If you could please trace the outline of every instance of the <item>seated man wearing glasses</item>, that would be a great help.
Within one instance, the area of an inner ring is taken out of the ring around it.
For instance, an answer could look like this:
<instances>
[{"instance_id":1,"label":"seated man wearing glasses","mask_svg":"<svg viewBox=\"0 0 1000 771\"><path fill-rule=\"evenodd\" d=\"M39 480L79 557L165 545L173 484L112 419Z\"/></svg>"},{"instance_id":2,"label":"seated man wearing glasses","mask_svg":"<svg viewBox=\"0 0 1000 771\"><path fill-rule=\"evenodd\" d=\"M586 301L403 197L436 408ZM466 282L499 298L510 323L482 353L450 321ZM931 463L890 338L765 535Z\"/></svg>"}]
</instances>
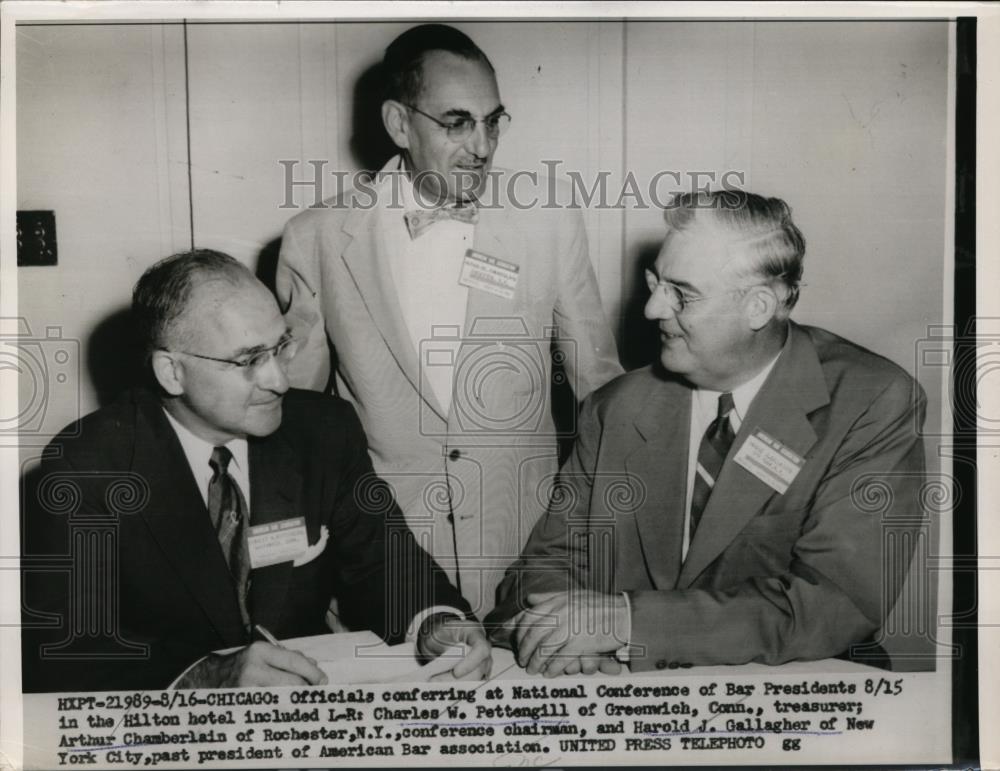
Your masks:
<instances>
[{"instance_id":1,"label":"seated man wearing glasses","mask_svg":"<svg viewBox=\"0 0 1000 771\"><path fill-rule=\"evenodd\" d=\"M327 681L314 660L274 644L274 639L322 634L331 597L338 596L342 620L394 642L415 637L419 654L431 658L452 644L467 643L467 654L452 670L453 677L485 677L490 665L489 645L478 621L465 619L469 607L413 537L394 502L371 471L364 435L352 407L338 398L289 389L285 371L297 348L272 295L240 262L217 252L202 250L169 257L149 269L135 285L132 315L146 347L152 386L130 390L117 401L78 421L53 441L43 461L37 494L25 503L24 534L26 565L50 559L63 570L31 570L24 579L23 679L27 692L163 688L177 680L190 687L316 684ZM211 651L237 648L226 656Z\"/></svg>"},{"instance_id":2,"label":"seated man wearing glasses","mask_svg":"<svg viewBox=\"0 0 1000 771\"><path fill-rule=\"evenodd\" d=\"M659 326L661 346L659 365L628 373L593 395L583 407L577 444L561 475L561 488L501 586L501 603L489 622L531 673L573 673L604 655L626 658L633 671L688 666L817 659L850 653L865 661L880 647L868 644L894 604L920 531L924 454L919 432L926 411L923 390L897 365L825 330L795 324L788 317L798 297L805 243L784 202L740 191L680 195L667 212L668 234L647 278L650 291L644 314Z\"/></svg>"},{"instance_id":3,"label":"seated man wearing glasses","mask_svg":"<svg viewBox=\"0 0 1000 771\"><path fill-rule=\"evenodd\" d=\"M490 169L499 138L509 123L489 59L466 35L446 25L417 26L400 35L385 51L384 68L388 91L381 109L384 126L399 150L375 180L290 220L284 232L276 280L279 299L303 348L289 369L292 385L320 390L332 387L356 407L369 439L375 470L393 486L406 519L479 615L495 605L495 589L543 511L557 466L557 439L550 401L555 358L578 401L623 371L601 304L580 211L546 205L547 180L529 192L526 178Z\"/></svg>"}]
</instances>

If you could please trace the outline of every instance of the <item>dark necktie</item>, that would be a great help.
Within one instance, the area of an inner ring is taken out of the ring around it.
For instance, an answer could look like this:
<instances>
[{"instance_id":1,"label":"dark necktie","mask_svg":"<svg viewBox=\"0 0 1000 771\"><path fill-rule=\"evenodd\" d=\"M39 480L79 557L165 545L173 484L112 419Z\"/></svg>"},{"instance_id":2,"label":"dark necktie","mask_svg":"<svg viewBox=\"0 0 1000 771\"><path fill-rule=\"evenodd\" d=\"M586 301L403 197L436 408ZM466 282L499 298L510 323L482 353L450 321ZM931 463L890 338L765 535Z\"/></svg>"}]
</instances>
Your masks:
<instances>
[{"instance_id":1,"label":"dark necktie","mask_svg":"<svg viewBox=\"0 0 1000 771\"><path fill-rule=\"evenodd\" d=\"M734 405L732 393L724 393L719 396L717 416L708 427L699 447L690 516L689 542L693 537L725 459L735 437L729 417Z\"/></svg>"},{"instance_id":2,"label":"dark necktie","mask_svg":"<svg viewBox=\"0 0 1000 771\"><path fill-rule=\"evenodd\" d=\"M250 618L247 602L250 566L246 537L247 506L238 486L227 470L233 456L225 446L216 446L209 462L214 472L208 487L208 509L212 524L216 531L226 561L235 583L241 615L245 628L249 630Z\"/></svg>"},{"instance_id":3,"label":"dark necktie","mask_svg":"<svg viewBox=\"0 0 1000 771\"><path fill-rule=\"evenodd\" d=\"M436 223L447 219L451 219L468 224L475 224L478 220L478 209L473 203L462 206L445 206L428 210L418 209L404 214L404 220L411 239L415 239Z\"/></svg>"}]
</instances>

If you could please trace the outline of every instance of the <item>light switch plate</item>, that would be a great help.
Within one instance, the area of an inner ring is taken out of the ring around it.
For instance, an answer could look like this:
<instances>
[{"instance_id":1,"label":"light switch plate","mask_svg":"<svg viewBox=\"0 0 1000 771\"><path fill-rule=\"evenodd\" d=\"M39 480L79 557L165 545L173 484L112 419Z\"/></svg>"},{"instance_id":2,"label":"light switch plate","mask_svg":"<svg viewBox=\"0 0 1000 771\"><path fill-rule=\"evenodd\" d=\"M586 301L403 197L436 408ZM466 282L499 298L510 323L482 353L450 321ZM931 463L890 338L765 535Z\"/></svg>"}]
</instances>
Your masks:
<instances>
[{"instance_id":1,"label":"light switch plate","mask_svg":"<svg viewBox=\"0 0 1000 771\"><path fill-rule=\"evenodd\" d=\"M54 210L26 210L17 212L17 266L45 266L57 264L57 248Z\"/></svg>"}]
</instances>

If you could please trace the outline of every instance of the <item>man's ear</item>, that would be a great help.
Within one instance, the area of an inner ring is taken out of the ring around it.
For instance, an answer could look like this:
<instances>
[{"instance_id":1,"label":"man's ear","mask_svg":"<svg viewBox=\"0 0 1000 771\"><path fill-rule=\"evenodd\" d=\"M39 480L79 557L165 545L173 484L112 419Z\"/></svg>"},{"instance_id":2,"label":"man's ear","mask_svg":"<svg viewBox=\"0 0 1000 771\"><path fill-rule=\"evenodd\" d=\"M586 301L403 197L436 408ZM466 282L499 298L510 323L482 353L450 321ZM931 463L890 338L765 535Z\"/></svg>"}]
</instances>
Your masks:
<instances>
[{"instance_id":1,"label":"man's ear","mask_svg":"<svg viewBox=\"0 0 1000 771\"><path fill-rule=\"evenodd\" d=\"M171 396L178 396L184 393L184 375L183 366L173 353L166 351L159 350L153 352L151 359L152 370L157 381L164 390Z\"/></svg>"},{"instance_id":2,"label":"man's ear","mask_svg":"<svg viewBox=\"0 0 1000 771\"><path fill-rule=\"evenodd\" d=\"M781 303L773 288L767 285L761 285L751 289L744 298L744 307L750 327L754 331L758 331L766 326L780 313Z\"/></svg>"},{"instance_id":3,"label":"man's ear","mask_svg":"<svg viewBox=\"0 0 1000 771\"><path fill-rule=\"evenodd\" d=\"M385 129L396 146L402 149L408 149L410 144L409 135L409 117L405 105L395 100L386 100L382 106L382 117Z\"/></svg>"}]
</instances>

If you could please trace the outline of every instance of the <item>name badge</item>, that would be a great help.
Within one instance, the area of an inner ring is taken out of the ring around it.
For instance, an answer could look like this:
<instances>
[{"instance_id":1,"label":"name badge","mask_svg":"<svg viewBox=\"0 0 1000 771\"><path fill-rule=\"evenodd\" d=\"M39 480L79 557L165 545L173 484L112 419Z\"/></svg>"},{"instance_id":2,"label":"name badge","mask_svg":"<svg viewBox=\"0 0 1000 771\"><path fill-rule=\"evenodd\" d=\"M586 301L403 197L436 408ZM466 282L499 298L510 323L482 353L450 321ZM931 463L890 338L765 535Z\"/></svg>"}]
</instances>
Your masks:
<instances>
[{"instance_id":1,"label":"name badge","mask_svg":"<svg viewBox=\"0 0 1000 771\"><path fill-rule=\"evenodd\" d=\"M801 469L805 462L803 458L777 440L758 428L747 439L734 456L734 461L780 494L784 494Z\"/></svg>"},{"instance_id":2,"label":"name badge","mask_svg":"<svg viewBox=\"0 0 1000 771\"><path fill-rule=\"evenodd\" d=\"M308 539L304 516L261 525L251 526L248 531L248 548L251 565L254 569L269 566L297 559L308 547Z\"/></svg>"},{"instance_id":3,"label":"name badge","mask_svg":"<svg viewBox=\"0 0 1000 771\"><path fill-rule=\"evenodd\" d=\"M509 300L514 297L520 266L468 248L465 255L459 277L459 285L483 291Z\"/></svg>"}]
</instances>

